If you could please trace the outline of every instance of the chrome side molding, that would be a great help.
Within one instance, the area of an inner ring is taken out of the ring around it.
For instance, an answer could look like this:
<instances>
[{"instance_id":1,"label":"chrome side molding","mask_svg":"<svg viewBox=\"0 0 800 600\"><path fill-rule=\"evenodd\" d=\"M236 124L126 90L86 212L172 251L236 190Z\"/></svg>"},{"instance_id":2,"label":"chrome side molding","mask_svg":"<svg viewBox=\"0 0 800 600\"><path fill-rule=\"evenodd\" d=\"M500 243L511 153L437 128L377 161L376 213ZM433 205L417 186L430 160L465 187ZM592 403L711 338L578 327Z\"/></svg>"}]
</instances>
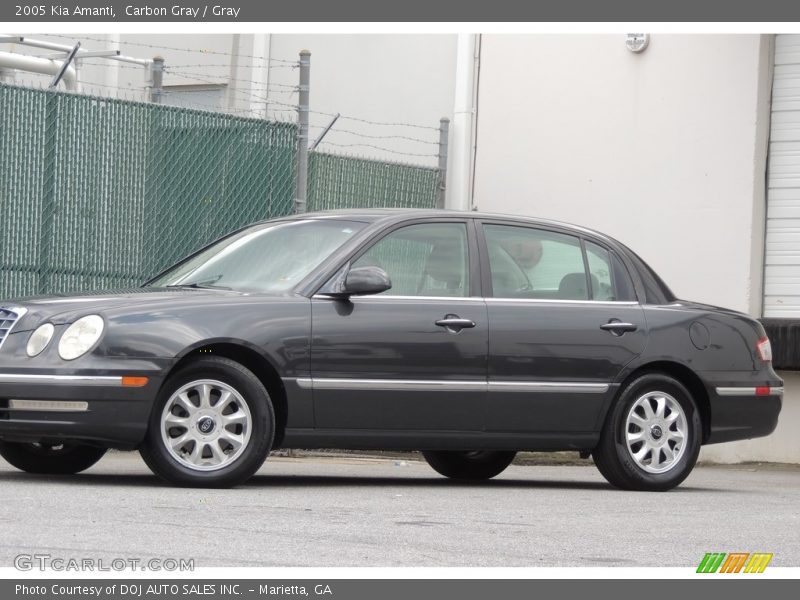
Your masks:
<instances>
[{"instance_id":1,"label":"chrome side molding","mask_svg":"<svg viewBox=\"0 0 800 600\"><path fill-rule=\"evenodd\" d=\"M783 396L784 392L784 387L769 387L769 394L758 393L758 390L768 386L750 387L715 387L716 393L720 396L772 396L776 395Z\"/></svg>"},{"instance_id":2,"label":"chrome side molding","mask_svg":"<svg viewBox=\"0 0 800 600\"><path fill-rule=\"evenodd\" d=\"M296 378L296 382L299 387L305 389L329 390L434 391L487 391L528 392L587 393L603 393L609 390L609 384L603 383L511 381L445 380L364 379L350 378Z\"/></svg>"},{"instance_id":3,"label":"chrome side molding","mask_svg":"<svg viewBox=\"0 0 800 600\"><path fill-rule=\"evenodd\" d=\"M4 383L11 384L29 384L58 385L62 384L69 385L94 386L122 386L122 376L94 376L72 375L45 375L23 374L0 374L0 384Z\"/></svg>"},{"instance_id":4,"label":"chrome side molding","mask_svg":"<svg viewBox=\"0 0 800 600\"><path fill-rule=\"evenodd\" d=\"M84 412L88 411L88 402L84 401L37 400L10 399L8 402L8 409L12 410L31 411L64 412Z\"/></svg>"}]
</instances>

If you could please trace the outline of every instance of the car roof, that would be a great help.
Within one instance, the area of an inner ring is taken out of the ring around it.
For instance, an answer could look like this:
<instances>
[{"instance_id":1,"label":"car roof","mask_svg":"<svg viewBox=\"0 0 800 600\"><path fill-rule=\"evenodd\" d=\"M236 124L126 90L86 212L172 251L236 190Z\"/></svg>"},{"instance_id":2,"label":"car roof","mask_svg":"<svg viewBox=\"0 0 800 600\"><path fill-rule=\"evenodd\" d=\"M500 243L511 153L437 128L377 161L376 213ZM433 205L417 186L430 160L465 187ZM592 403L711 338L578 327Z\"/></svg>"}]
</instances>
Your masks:
<instances>
[{"instance_id":1,"label":"car roof","mask_svg":"<svg viewBox=\"0 0 800 600\"><path fill-rule=\"evenodd\" d=\"M607 240L617 242L605 234L595 230L577 225L559 221L511 214L420 208L364 208L362 209L343 209L304 213L288 216L283 219L332 219L355 220L371 223L382 221L394 222L417 218L451 218L456 217L477 219L514 221L520 223L562 228L577 233L589 234Z\"/></svg>"}]
</instances>

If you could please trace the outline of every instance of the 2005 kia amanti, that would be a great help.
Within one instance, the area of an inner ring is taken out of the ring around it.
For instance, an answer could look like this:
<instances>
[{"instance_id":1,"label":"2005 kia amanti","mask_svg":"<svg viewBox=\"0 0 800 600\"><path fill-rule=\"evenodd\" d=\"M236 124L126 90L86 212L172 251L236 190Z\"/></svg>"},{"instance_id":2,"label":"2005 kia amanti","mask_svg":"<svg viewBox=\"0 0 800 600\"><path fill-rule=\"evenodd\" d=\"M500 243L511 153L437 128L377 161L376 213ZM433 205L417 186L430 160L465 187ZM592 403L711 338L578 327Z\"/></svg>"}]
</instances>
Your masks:
<instances>
[{"instance_id":1,"label":"2005 kia amanti","mask_svg":"<svg viewBox=\"0 0 800 600\"><path fill-rule=\"evenodd\" d=\"M220 239L134 290L0 302L0 453L11 465L33 473L76 473L94 464L108 448L138 449L153 472L176 485L231 486L247 480L275 448L417 449L437 472L456 479L480 480L500 474L520 450L575 450L592 457L607 481L622 489L665 490L678 485L693 469L701 445L768 435L776 427L784 385L771 367L771 347L759 322L739 312L676 299L659 277L632 251L611 238L586 229L553 222L476 213L398 210L304 214L255 224Z\"/></svg>"}]
</instances>

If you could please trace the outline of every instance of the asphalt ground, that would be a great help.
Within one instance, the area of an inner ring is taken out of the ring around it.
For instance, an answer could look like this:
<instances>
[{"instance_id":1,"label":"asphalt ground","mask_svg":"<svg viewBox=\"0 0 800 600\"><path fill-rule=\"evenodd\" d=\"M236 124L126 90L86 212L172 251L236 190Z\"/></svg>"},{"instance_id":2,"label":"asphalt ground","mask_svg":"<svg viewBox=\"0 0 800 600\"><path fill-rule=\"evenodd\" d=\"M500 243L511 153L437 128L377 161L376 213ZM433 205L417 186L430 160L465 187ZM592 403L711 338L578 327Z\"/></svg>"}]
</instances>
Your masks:
<instances>
[{"instance_id":1,"label":"asphalt ground","mask_svg":"<svg viewBox=\"0 0 800 600\"><path fill-rule=\"evenodd\" d=\"M478 484L456 483L441 477L420 460L342 456L271 457L249 483L230 490L181 489L168 486L152 475L136 453L111 452L85 473L70 477L37 476L20 473L0 459L0 566L11 566L19 554L47 554L56 558L139 559L192 558L198 567L234 566L696 566L706 552L773 552L772 566L800 566L800 468L756 465L698 467L681 487L666 493L621 492L610 487L592 466L512 466L496 479Z\"/></svg>"}]
</instances>

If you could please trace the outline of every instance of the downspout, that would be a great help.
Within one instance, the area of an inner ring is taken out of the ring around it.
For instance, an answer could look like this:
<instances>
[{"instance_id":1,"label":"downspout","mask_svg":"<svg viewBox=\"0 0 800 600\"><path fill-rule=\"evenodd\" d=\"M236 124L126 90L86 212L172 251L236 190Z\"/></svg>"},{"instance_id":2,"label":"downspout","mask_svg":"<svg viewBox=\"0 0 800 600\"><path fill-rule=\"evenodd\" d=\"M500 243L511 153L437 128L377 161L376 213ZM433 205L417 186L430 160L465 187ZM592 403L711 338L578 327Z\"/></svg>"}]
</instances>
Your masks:
<instances>
[{"instance_id":1,"label":"downspout","mask_svg":"<svg viewBox=\"0 0 800 600\"><path fill-rule=\"evenodd\" d=\"M473 210L474 171L477 134L477 104L478 76L480 64L480 34L459 34L457 42L456 74L455 81L454 116L451 131L450 151L451 163L448 174L448 208L458 210Z\"/></svg>"},{"instance_id":2,"label":"downspout","mask_svg":"<svg viewBox=\"0 0 800 600\"><path fill-rule=\"evenodd\" d=\"M62 62L54 60L12 53L0 51L0 69L5 68L42 74L51 75L55 75L61 67ZM77 91L77 76L75 68L71 65L67 69L62 79L65 86L68 91Z\"/></svg>"}]
</instances>

